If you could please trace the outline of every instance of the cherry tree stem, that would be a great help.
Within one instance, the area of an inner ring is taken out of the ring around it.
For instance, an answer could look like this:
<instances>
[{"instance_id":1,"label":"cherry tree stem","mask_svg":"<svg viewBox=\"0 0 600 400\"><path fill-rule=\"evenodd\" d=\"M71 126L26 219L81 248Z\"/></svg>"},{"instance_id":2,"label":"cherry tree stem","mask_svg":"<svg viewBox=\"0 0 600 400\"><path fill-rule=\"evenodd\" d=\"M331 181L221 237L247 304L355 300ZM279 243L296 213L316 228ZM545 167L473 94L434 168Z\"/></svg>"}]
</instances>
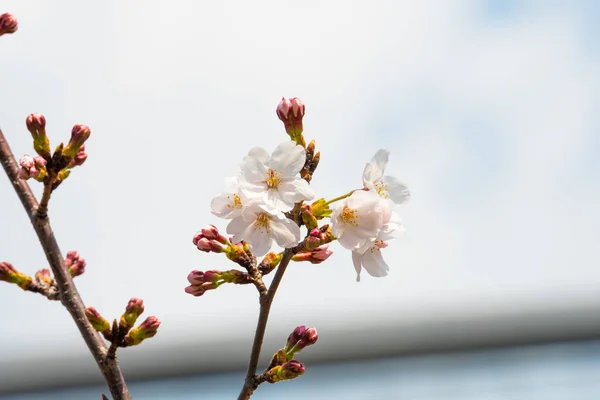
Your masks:
<instances>
[{"instance_id":1,"label":"cherry tree stem","mask_svg":"<svg viewBox=\"0 0 600 400\"><path fill-rule=\"evenodd\" d=\"M274 297L285 272L294 253L293 249L286 249L283 255L272 282L266 294L260 297L260 310L253 343L248 367L244 385L238 397L238 400L245 400L249 399L260 383L256 374L257 369L265 333L271 307Z\"/></svg>"},{"instance_id":2,"label":"cherry tree stem","mask_svg":"<svg viewBox=\"0 0 600 400\"><path fill-rule=\"evenodd\" d=\"M85 306L69 273L47 216L47 206L51 191L51 184L45 186L41 204L39 204L26 181L19 178L19 168L8 143L0 129L0 161L32 224L54 275L60 295L60 300L72 317L103 375L114 400L130 400L131 398L116 358L107 358L107 348L104 342L89 322L85 314Z\"/></svg>"}]
</instances>

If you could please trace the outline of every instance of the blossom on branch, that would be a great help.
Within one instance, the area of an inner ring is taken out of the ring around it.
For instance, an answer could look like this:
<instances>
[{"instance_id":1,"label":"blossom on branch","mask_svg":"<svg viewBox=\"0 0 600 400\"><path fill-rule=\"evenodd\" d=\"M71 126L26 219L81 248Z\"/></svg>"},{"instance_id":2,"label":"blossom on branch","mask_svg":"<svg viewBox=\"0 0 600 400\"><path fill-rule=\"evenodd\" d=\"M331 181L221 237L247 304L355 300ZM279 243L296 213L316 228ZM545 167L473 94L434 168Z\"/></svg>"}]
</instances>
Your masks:
<instances>
[{"instance_id":1,"label":"blossom on branch","mask_svg":"<svg viewBox=\"0 0 600 400\"><path fill-rule=\"evenodd\" d=\"M374 242L352 252L352 259L357 275L356 281L360 282L360 274L363 267L368 274L374 277L382 277L387 276L389 268L381 253L381 249L388 246L387 241L395 237L404 232L404 228L400 219L394 212L390 220L379 232Z\"/></svg>"},{"instance_id":2,"label":"blossom on branch","mask_svg":"<svg viewBox=\"0 0 600 400\"><path fill-rule=\"evenodd\" d=\"M253 253L257 256L263 256L270 250L273 240L280 246L286 248L290 248L296 246L300 239L300 228L296 223L289 219L280 211L261 200L254 200L243 209L241 215L233 219L227 226L227 233L233 234L232 243L238 243L243 240L252 246Z\"/></svg>"},{"instance_id":3,"label":"blossom on branch","mask_svg":"<svg viewBox=\"0 0 600 400\"><path fill-rule=\"evenodd\" d=\"M252 199L262 199L280 211L286 212L293 208L296 202L313 199L315 195L314 191L307 182L298 176L306 161L306 152L304 148L293 141L288 141L279 145L270 156L266 149L259 147L252 148L242 162L241 173L240 190L248 197Z\"/></svg>"},{"instance_id":4,"label":"blossom on branch","mask_svg":"<svg viewBox=\"0 0 600 400\"><path fill-rule=\"evenodd\" d=\"M396 178L391 176L383 176L388 163L389 151L381 148L366 165L363 172L363 184L365 189L374 191L383 198L391 200L395 205L401 205L410 199L410 192L407 186Z\"/></svg>"}]
</instances>

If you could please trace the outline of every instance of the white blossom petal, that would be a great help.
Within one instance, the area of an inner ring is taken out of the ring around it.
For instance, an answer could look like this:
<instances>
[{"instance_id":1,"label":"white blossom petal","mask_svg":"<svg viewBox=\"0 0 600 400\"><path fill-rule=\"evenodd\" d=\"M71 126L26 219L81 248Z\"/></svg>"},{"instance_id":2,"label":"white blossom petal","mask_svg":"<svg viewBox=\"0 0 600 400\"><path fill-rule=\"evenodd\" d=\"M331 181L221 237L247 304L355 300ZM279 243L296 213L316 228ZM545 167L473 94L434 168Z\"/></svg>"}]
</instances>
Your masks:
<instances>
[{"instance_id":1,"label":"white blossom petal","mask_svg":"<svg viewBox=\"0 0 600 400\"><path fill-rule=\"evenodd\" d=\"M264 148L258 147L254 147L249 151L247 156L242 160L242 176L247 182L256 183L264 179L267 169L266 165L269 160L269 153Z\"/></svg>"},{"instance_id":2,"label":"white blossom petal","mask_svg":"<svg viewBox=\"0 0 600 400\"><path fill-rule=\"evenodd\" d=\"M267 232L263 230L257 229L253 226L251 226L247 239L244 239L251 245L251 249L255 256L259 257L263 256L268 253L272 246L272 239Z\"/></svg>"},{"instance_id":3,"label":"white blossom petal","mask_svg":"<svg viewBox=\"0 0 600 400\"><path fill-rule=\"evenodd\" d=\"M357 274L356 279L357 282L360 282L360 275L362 268L362 264L361 255L354 251L352 253L352 259L355 270Z\"/></svg>"},{"instance_id":4,"label":"white blossom petal","mask_svg":"<svg viewBox=\"0 0 600 400\"><path fill-rule=\"evenodd\" d=\"M302 179L298 179L290 180L286 179L280 184L279 189L280 194L281 192L281 197L287 205L292 205L292 209L295 203L302 201L306 201L314 199L315 193L314 189L309 185L309 183Z\"/></svg>"},{"instance_id":5,"label":"white blossom petal","mask_svg":"<svg viewBox=\"0 0 600 400\"><path fill-rule=\"evenodd\" d=\"M237 217L241 213L242 205L241 200L239 200L239 195L232 193L227 193L217 196L212 199L210 207L213 214L221 218L229 219Z\"/></svg>"},{"instance_id":6,"label":"white blossom petal","mask_svg":"<svg viewBox=\"0 0 600 400\"><path fill-rule=\"evenodd\" d=\"M388 162L389 156L389 150L381 149L376 152L371 161L367 163L363 172L363 183L364 187L368 189L372 189L375 182L381 179Z\"/></svg>"},{"instance_id":7,"label":"white blossom petal","mask_svg":"<svg viewBox=\"0 0 600 400\"><path fill-rule=\"evenodd\" d=\"M300 240L300 229L298 225L293 221L286 218L280 221L272 221L271 226L271 230L270 234L280 247L289 248L296 246Z\"/></svg>"},{"instance_id":8,"label":"white blossom petal","mask_svg":"<svg viewBox=\"0 0 600 400\"><path fill-rule=\"evenodd\" d=\"M306 160L306 152L303 146L297 145L295 141L287 141L287 142L280 144L274 151L269 162L268 166L273 169L281 173L286 177L293 177L298 174L304 165Z\"/></svg>"},{"instance_id":9,"label":"white blossom petal","mask_svg":"<svg viewBox=\"0 0 600 400\"><path fill-rule=\"evenodd\" d=\"M407 202L410 198L411 194L406 184L403 183L396 178L391 176L384 176L382 180L386 188L387 194L388 196L395 204L400 205Z\"/></svg>"},{"instance_id":10,"label":"white blossom petal","mask_svg":"<svg viewBox=\"0 0 600 400\"><path fill-rule=\"evenodd\" d=\"M233 235L232 241L235 243L239 243L240 241L245 240L248 234L247 230L250 226L244 219L241 215L240 216L233 218L229 223L226 228L226 232L231 235Z\"/></svg>"},{"instance_id":11,"label":"white blossom petal","mask_svg":"<svg viewBox=\"0 0 600 400\"><path fill-rule=\"evenodd\" d=\"M388 275L389 268L387 264L384 260L379 248L375 247L370 251L365 252L361 257L361 262L363 267L371 276L376 277L383 277Z\"/></svg>"}]
</instances>

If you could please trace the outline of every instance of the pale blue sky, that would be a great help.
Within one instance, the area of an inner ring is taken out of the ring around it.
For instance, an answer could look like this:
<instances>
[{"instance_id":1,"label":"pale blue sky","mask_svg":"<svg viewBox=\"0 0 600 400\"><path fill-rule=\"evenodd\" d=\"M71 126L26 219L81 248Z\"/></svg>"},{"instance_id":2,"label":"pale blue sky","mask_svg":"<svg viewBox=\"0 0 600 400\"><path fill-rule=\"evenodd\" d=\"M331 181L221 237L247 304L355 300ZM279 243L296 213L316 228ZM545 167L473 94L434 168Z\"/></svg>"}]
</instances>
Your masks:
<instances>
[{"instance_id":1,"label":"pale blue sky","mask_svg":"<svg viewBox=\"0 0 600 400\"><path fill-rule=\"evenodd\" d=\"M19 34L0 39L0 123L17 156L32 152L23 121L31 111L45 114L52 143L67 139L73 123L86 123L92 128L87 160L52 197L51 219L63 252L76 248L88 262L87 273L77 280L85 302L108 316L118 316L131 296L144 297L148 311L164 321L159 335L147 345L164 346L174 339L194 335L195 341L230 335L250 341L256 315L255 293L251 287L226 287L197 299L183 293L189 270L230 268L221 258L197 252L190 242L195 230L208 223L226 227L209 213L210 199L224 188L224 178L237 172L239 163L249 148L259 145L272 149L287 137L274 111L280 96L299 96L307 105L305 136L316 140L323 157L313 183L320 196L333 197L359 185L364 164L379 147L391 150L389 173L405 181L413 191L412 201L401 210L408 233L384 251L391 270L387 279L365 278L357 285L349 254L337 246L333 259L319 266L293 265L284 281L273 311L273 332L284 332L298 324L317 324L321 332L367 320L431 318L475 312L491 305L514 309L530 304L550 307L567 302L591 303L600 300L600 273L598 251L600 212L598 115L600 90L597 16L600 8L593 2L557 1L508 2L504 1L246 2L141 1L89 3L6 0L2 7L20 17ZM20 322L0 332L4 362L12 362L25 352L49 353L71 342L73 352L85 352L72 321L60 306L5 285L0 290L0 311L0 320ZM46 264L23 211L6 178L0 180L0 257L31 274ZM39 326L52 327L45 331L53 348L36 338Z\"/></svg>"}]
</instances>

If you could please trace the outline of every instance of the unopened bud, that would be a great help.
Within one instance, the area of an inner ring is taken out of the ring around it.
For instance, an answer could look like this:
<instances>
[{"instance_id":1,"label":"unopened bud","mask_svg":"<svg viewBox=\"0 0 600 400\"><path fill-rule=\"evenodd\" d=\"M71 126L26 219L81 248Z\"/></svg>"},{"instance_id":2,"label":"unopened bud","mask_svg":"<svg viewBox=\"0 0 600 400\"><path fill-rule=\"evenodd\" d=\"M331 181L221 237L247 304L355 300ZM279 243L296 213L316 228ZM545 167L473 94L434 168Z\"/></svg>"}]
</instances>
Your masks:
<instances>
[{"instance_id":1,"label":"unopened bud","mask_svg":"<svg viewBox=\"0 0 600 400\"><path fill-rule=\"evenodd\" d=\"M219 253L223 251L223 247L220 244L220 243L214 240L210 240L205 237L201 237L196 243L198 250L205 252L212 252Z\"/></svg>"},{"instance_id":2,"label":"unopened bud","mask_svg":"<svg viewBox=\"0 0 600 400\"><path fill-rule=\"evenodd\" d=\"M206 227L202 228L201 232L204 237L210 240L215 240L220 243L224 245L229 244L229 240L223 235L221 234L217 228L213 225L207 225Z\"/></svg>"},{"instance_id":3,"label":"unopened bud","mask_svg":"<svg viewBox=\"0 0 600 400\"><path fill-rule=\"evenodd\" d=\"M5 13L0 15L0 36L7 34L11 34L15 33L18 29L18 22L15 16L9 13Z\"/></svg>"},{"instance_id":4,"label":"unopened bud","mask_svg":"<svg viewBox=\"0 0 600 400\"><path fill-rule=\"evenodd\" d=\"M305 114L305 105L296 97L289 99L282 97L282 99L278 105L276 111L278 117L284 124L286 131L292 140L301 145L305 146L304 138L302 137L303 127L302 120Z\"/></svg>"},{"instance_id":5,"label":"unopened bud","mask_svg":"<svg viewBox=\"0 0 600 400\"><path fill-rule=\"evenodd\" d=\"M296 344L298 342L302 339L306 331L306 327L304 326L299 326L294 329L294 330L288 337L287 342L285 348L286 352L293 348Z\"/></svg>"},{"instance_id":6,"label":"unopened bud","mask_svg":"<svg viewBox=\"0 0 600 400\"><path fill-rule=\"evenodd\" d=\"M0 281L4 281L15 284L24 290L28 290L31 284L33 279L29 276L22 273L16 270L10 263L4 262L0 262Z\"/></svg>"},{"instance_id":7,"label":"unopened bud","mask_svg":"<svg viewBox=\"0 0 600 400\"><path fill-rule=\"evenodd\" d=\"M26 180L32 178L38 181L42 182L47 175L46 164L46 160L39 156L34 158L28 155L24 155L19 162L21 168L19 172L19 178Z\"/></svg>"},{"instance_id":8,"label":"unopened bud","mask_svg":"<svg viewBox=\"0 0 600 400\"><path fill-rule=\"evenodd\" d=\"M77 153L71 162L70 161L69 167L72 168L76 166L81 166L86 160L88 156L88 155L85 151L85 145L86 144L82 145Z\"/></svg>"},{"instance_id":9,"label":"unopened bud","mask_svg":"<svg viewBox=\"0 0 600 400\"><path fill-rule=\"evenodd\" d=\"M303 326L299 326L290 335L286 344L285 349L288 355L288 360L292 358L296 353L309 346L315 343L318 339L318 334L316 328L312 327L307 329Z\"/></svg>"},{"instance_id":10,"label":"unopened bud","mask_svg":"<svg viewBox=\"0 0 600 400\"><path fill-rule=\"evenodd\" d=\"M301 214L302 220L305 226L310 230L318 227L318 222L311 210L311 206L309 205L303 205L302 208Z\"/></svg>"},{"instance_id":11,"label":"unopened bud","mask_svg":"<svg viewBox=\"0 0 600 400\"><path fill-rule=\"evenodd\" d=\"M302 250L296 253L292 258L292 260L297 262L306 261L310 262L313 264L319 264L329 258L333 254L333 250L329 249L327 245L322 245L313 250Z\"/></svg>"},{"instance_id":12,"label":"unopened bud","mask_svg":"<svg viewBox=\"0 0 600 400\"><path fill-rule=\"evenodd\" d=\"M160 325L160 322L156 316L150 316L145 320L137 327L129 331L127 335L124 340L124 343L128 346L138 345L144 340L155 336Z\"/></svg>"},{"instance_id":13,"label":"unopened bud","mask_svg":"<svg viewBox=\"0 0 600 400\"><path fill-rule=\"evenodd\" d=\"M275 367L268 371L269 377L268 381L273 383L285 380L289 380L294 379L304 374L305 370L304 365L296 360L292 360L282 365Z\"/></svg>"},{"instance_id":14,"label":"unopened bud","mask_svg":"<svg viewBox=\"0 0 600 400\"><path fill-rule=\"evenodd\" d=\"M124 314L121 316L120 323L120 327L127 330L132 328L137 320L137 318L144 312L144 308L143 299L133 298L129 300L129 301Z\"/></svg>"},{"instance_id":15,"label":"unopened bud","mask_svg":"<svg viewBox=\"0 0 600 400\"><path fill-rule=\"evenodd\" d=\"M94 329L99 332L110 332L110 325L108 321L102 317L98 311L93 307L87 307L85 311L86 316L88 320Z\"/></svg>"},{"instance_id":16,"label":"unopened bud","mask_svg":"<svg viewBox=\"0 0 600 400\"><path fill-rule=\"evenodd\" d=\"M315 228L310 231L309 235L305 240L305 248L307 251L311 251L319 247L322 243L321 232L319 228Z\"/></svg>"},{"instance_id":17,"label":"unopened bud","mask_svg":"<svg viewBox=\"0 0 600 400\"><path fill-rule=\"evenodd\" d=\"M277 254L273 252L270 252L264 256L258 267L258 268L262 275L266 275L273 271L279 264L282 258L283 253L279 253Z\"/></svg>"},{"instance_id":18,"label":"unopened bud","mask_svg":"<svg viewBox=\"0 0 600 400\"><path fill-rule=\"evenodd\" d=\"M34 142L34 149L40 156L46 160L50 160L51 156L50 151L50 143L46 133L46 121L45 117L41 114L37 113L33 113L26 118L26 122L27 128L31 134Z\"/></svg>"},{"instance_id":19,"label":"unopened bud","mask_svg":"<svg viewBox=\"0 0 600 400\"><path fill-rule=\"evenodd\" d=\"M35 280L44 286L48 287L51 286L54 280L52 277L49 269L44 269L37 271L35 275Z\"/></svg>"},{"instance_id":20,"label":"unopened bud","mask_svg":"<svg viewBox=\"0 0 600 400\"><path fill-rule=\"evenodd\" d=\"M215 270L203 271L194 270L187 277L190 286L185 288L185 292L197 296L203 295L206 291L215 289L224 283L243 284L252 283L247 273L237 270L219 271Z\"/></svg>"},{"instance_id":21,"label":"unopened bud","mask_svg":"<svg viewBox=\"0 0 600 400\"><path fill-rule=\"evenodd\" d=\"M73 127L70 140L68 144L64 147L63 152L63 156L67 157L69 161L73 160L78 152L85 142L89 137L91 133L90 128L87 126L82 124L78 124Z\"/></svg>"},{"instance_id":22,"label":"unopened bud","mask_svg":"<svg viewBox=\"0 0 600 400\"><path fill-rule=\"evenodd\" d=\"M65 265L66 265L71 276L74 277L82 275L85 272L86 262L83 258L82 259L77 251L69 251L66 256L65 261Z\"/></svg>"}]
</instances>

